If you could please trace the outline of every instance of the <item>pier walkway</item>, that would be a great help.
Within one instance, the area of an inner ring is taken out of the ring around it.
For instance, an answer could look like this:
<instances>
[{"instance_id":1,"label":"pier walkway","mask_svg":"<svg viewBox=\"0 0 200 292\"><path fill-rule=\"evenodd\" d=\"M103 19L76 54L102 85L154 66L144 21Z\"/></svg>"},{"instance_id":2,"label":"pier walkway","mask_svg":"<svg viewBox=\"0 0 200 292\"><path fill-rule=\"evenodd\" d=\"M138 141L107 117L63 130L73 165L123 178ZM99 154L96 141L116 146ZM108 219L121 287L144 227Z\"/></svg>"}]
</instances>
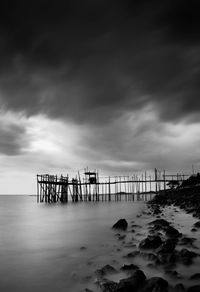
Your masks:
<instances>
[{"instance_id":1,"label":"pier walkway","mask_svg":"<svg viewBox=\"0 0 200 292\"><path fill-rule=\"evenodd\" d=\"M84 201L113 201L111 200L119 201L124 200L128 201L133 200L138 200L142 195L142 198L147 200L157 193L165 190L171 186L178 185L189 177L191 175L185 174L169 174L165 171L159 171L155 168L153 175L146 172L129 176L99 177L99 173L96 171L90 171L86 168L82 177L78 171L78 173L75 178L70 179L68 175L66 176L61 175L61 176L45 174L37 175L37 203L54 203L59 202L66 203L69 201L75 202Z\"/></svg>"}]
</instances>

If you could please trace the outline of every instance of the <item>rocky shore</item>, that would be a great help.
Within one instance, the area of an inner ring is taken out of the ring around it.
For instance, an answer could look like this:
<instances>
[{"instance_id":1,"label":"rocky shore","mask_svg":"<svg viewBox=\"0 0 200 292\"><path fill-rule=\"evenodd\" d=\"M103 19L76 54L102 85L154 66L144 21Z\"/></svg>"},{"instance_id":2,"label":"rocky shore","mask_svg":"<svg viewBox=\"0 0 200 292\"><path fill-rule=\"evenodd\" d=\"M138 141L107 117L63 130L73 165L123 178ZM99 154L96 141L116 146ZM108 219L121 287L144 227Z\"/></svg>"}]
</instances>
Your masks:
<instances>
[{"instance_id":1,"label":"rocky shore","mask_svg":"<svg viewBox=\"0 0 200 292\"><path fill-rule=\"evenodd\" d=\"M122 243L122 249L126 247L132 248L132 250L123 256L124 260L128 260L128 265L126 261L117 269L113 266L108 264L100 268L95 271L97 291L108 292L180 292L184 291L191 292L200 292L200 271L195 272L188 277L193 285L184 285L183 277L177 270L177 265L182 265L189 269L193 266L194 261L200 257L200 251L195 245L196 238L187 236L173 226L172 222L164 218L165 209L169 206L173 205L174 211L178 212L176 208L181 208L187 213L192 214L197 220L191 228L191 232L197 234L200 229L200 202L200 186L174 190L169 190L158 195L147 204L149 210L137 216L147 216L152 219L147 224L147 228L148 232L145 237L135 244L134 240L125 241L130 233L135 234L139 234L139 230L143 227L137 225L137 222L127 222L126 219L121 219L112 226L113 230L116 230L115 236L117 241ZM139 258L143 259L146 266L164 271L165 276L159 277L158 276L148 277L145 272L144 264L139 266L134 260ZM123 272L125 276L118 281L113 281L111 276ZM174 278L176 283L170 282L168 278ZM85 292L92 292L94 291L86 288Z\"/></svg>"}]
</instances>

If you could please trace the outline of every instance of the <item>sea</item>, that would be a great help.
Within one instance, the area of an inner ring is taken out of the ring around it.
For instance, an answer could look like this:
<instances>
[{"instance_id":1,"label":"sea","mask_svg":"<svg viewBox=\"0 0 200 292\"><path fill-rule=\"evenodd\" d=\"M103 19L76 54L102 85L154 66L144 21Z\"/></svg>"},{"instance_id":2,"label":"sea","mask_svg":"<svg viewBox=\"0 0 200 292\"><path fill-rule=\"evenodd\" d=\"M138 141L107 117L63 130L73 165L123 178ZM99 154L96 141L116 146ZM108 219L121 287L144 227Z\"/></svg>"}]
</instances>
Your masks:
<instances>
[{"instance_id":1,"label":"sea","mask_svg":"<svg viewBox=\"0 0 200 292\"><path fill-rule=\"evenodd\" d=\"M149 216L146 203L142 200L134 201L88 202L69 203L65 204L58 203L54 204L37 203L35 196L16 195L11 196L0 195L0 291L5 292L46 292L82 292L87 288L93 291L99 291L96 282L95 271L107 264L114 266L118 271L123 264L127 264L131 262L124 257L128 252L133 251L133 241L137 247L140 240L148 235L148 222L153 219ZM196 247L200 249L199 234L191 234L191 226L198 220L178 209L175 213L173 208L169 207L166 211L166 218L174 222L174 226L189 236L196 237ZM111 227L119 218L124 218L128 221L129 225L125 240L119 240L115 232ZM147 276L163 276L164 272L160 269L152 268L140 259L135 263L144 270ZM188 284L188 269L180 266L178 270ZM197 259L189 273L194 273L200 267L200 263ZM122 272L112 276L112 280L117 281L125 276ZM131 229L131 224L139 225L137 230ZM177 278L174 283L184 281Z\"/></svg>"}]
</instances>

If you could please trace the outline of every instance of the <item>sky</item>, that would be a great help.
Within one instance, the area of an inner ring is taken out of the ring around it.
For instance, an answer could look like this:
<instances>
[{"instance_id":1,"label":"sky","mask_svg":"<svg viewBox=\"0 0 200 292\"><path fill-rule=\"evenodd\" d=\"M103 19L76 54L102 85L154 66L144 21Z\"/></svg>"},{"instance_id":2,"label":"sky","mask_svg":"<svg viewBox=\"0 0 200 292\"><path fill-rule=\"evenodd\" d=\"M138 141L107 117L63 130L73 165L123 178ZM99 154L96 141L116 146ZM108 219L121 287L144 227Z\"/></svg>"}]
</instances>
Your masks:
<instances>
[{"instance_id":1,"label":"sky","mask_svg":"<svg viewBox=\"0 0 200 292\"><path fill-rule=\"evenodd\" d=\"M200 34L199 1L170 0L166 1L154 0L59 0L55 1L43 0L9 0L1 3L0 16L0 194L32 194L36 192L36 174L46 173L55 174L73 174L87 166L91 169L98 169L103 175L132 174L141 170L164 169L174 172L191 172L192 164L197 171L200 163Z\"/></svg>"}]
</instances>

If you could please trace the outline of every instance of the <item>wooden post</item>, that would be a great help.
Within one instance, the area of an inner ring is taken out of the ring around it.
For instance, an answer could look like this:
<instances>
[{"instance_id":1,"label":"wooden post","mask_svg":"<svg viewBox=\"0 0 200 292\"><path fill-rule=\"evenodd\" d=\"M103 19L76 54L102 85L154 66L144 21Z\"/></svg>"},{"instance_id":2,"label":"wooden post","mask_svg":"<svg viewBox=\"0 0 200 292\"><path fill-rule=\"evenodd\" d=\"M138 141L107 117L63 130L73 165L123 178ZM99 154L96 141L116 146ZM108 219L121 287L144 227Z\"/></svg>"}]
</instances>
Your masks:
<instances>
[{"instance_id":1,"label":"wooden post","mask_svg":"<svg viewBox=\"0 0 200 292\"><path fill-rule=\"evenodd\" d=\"M157 193L158 192L157 187L157 169L155 167L155 192Z\"/></svg>"},{"instance_id":2,"label":"wooden post","mask_svg":"<svg viewBox=\"0 0 200 292\"><path fill-rule=\"evenodd\" d=\"M111 188L110 179L110 175L109 177L109 201L111 201Z\"/></svg>"},{"instance_id":3,"label":"wooden post","mask_svg":"<svg viewBox=\"0 0 200 292\"><path fill-rule=\"evenodd\" d=\"M147 193L147 175L145 170L145 193Z\"/></svg>"},{"instance_id":4,"label":"wooden post","mask_svg":"<svg viewBox=\"0 0 200 292\"><path fill-rule=\"evenodd\" d=\"M166 191L166 182L165 169L163 174L164 184L164 191Z\"/></svg>"}]
</instances>

